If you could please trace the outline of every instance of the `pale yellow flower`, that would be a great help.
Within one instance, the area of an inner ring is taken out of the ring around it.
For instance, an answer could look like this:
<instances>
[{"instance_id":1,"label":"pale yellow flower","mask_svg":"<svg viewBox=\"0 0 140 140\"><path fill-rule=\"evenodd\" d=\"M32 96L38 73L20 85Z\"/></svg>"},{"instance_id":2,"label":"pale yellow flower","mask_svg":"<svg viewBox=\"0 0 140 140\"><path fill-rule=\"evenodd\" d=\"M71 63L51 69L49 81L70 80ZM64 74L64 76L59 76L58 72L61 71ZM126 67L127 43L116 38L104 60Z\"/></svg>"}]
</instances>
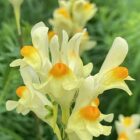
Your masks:
<instances>
[{"instance_id":1,"label":"pale yellow flower","mask_svg":"<svg viewBox=\"0 0 140 140\"><path fill-rule=\"evenodd\" d=\"M68 1L63 0L59 1L59 8L56 9L53 14L53 19L50 19L50 24L52 25L54 32L55 32L59 35L60 39L60 43L61 42L62 34L62 30L64 30L69 34L67 35L72 36L76 33L82 31L84 27L88 21L89 20L94 16L97 10L96 5L85 0L70 0ZM86 50L88 50L95 46L95 41L92 41L88 35L89 34L85 34L85 36L83 36L82 41L80 45L80 54L81 54Z\"/></svg>"},{"instance_id":2,"label":"pale yellow flower","mask_svg":"<svg viewBox=\"0 0 140 140\"><path fill-rule=\"evenodd\" d=\"M139 140L140 138L140 130L138 128L140 124L140 115L136 114L133 114L135 115L125 117L122 115L119 116L119 121L116 121L115 126L116 124L116 128L118 135L118 139L116 140Z\"/></svg>"},{"instance_id":3,"label":"pale yellow flower","mask_svg":"<svg viewBox=\"0 0 140 140\"><path fill-rule=\"evenodd\" d=\"M46 96L36 90L30 85L31 86L21 86L17 88L16 93L19 98L19 100L18 101L8 100L6 103L6 109L9 111L16 109L17 113L22 113L20 114L24 115L28 114L31 111L35 113L37 117L51 126L58 137L59 140L61 140L61 137L59 129L56 123L57 115L57 107L54 106L46 97Z\"/></svg>"},{"instance_id":4,"label":"pale yellow flower","mask_svg":"<svg viewBox=\"0 0 140 140\"><path fill-rule=\"evenodd\" d=\"M113 88L117 88L121 89L125 91L130 95L132 95L132 93L125 82L125 80L135 80L129 76L129 73L127 68L122 66L120 66L123 62L128 52L128 45L126 41L122 38L121 37L117 37L114 41L112 46L99 72L99 73L94 76L95 82L95 86L99 88L101 90L100 92L102 92L104 90L112 89Z\"/></svg>"},{"instance_id":5,"label":"pale yellow flower","mask_svg":"<svg viewBox=\"0 0 140 140\"><path fill-rule=\"evenodd\" d=\"M80 27L84 27L88 20L89 20L94 16L97 11L97 8L95 4L88 2L90 1L84 0L75 0L75 4L74 2L72 12L74 22L76 22Z\"/></svg>"},{"instance_id":6,"label":"pale yellow flower","mask_svg":"<svg viewBox=\"0 0 140 140\"><path fill-rule=\"evenodd\" d=\"M75 111L75 109L69 119L66 131L68 134L70 140L92 140L93 136L96 137L100 136L101 135L109 135L111 132L111 127L109 126L105 126L101 124L101 121L106 120L104 121L111 122L113 118L113 114L105 115L101 113L98 107L99 103L99 99L97 98L95 98L91 103L91 104L85 106Z\"/></svg>"},{"instance_id":7,"label":"pale yellow flower","mask_svg":"<svg viewBox=\"0 0 140 140\"><path fill-rule=\"evenodd\" d=\"M129 131L130 132L138 128L140 124L140 115L136 114L133 114L135 115L125 117L122 115L119 116L119 121L116 121L116 128L118 133Z\"/></svg>"},{"instance_id":8,"label":"pale yellow flower","mask_svg":"<svg viewBox=\"0 0 140 140\"><path fill-rule=\"evenodd\" d=\"M46 105L50 106L51 109L52 105L50 101L45 97L46 96L32 89L31 90L31 85L30 87L24 86L19 86L21 87L17 88L16 93L20 99L18 100L20 101L10 101L12 100L7 101L6 106L7 110L12 110L16 108L17 112L17 113L21 113L21 114L25 115L31 111L32 111L40 118L45 119L45 115L46 116L50 113L45 107Z\"/></svg>"},{"instance_id":9,"label":"pale yellow flower","mask_svg":"<svg viewBox=\"0 0 140 140\"><path fill-rule=\"evenodd\" d=\"M119 38L116 38L105 60L99 72L94 76L89 76L84 80L79 89L79 91L75 106L75 108L73 109L77 110L86 105L90 103L93 99L94 98L98 97L98 95L103 93L106 90L113 89L111 88L116 88L121 89L125 91L130 95L132 95L132 93L128 87L125 82L125 80L134 80L129 76L128 71L128 69L124 67L122 67L118 66L122 63L126 56L128 51L128 46L126 42L123 38L117 37Z\"/></svg>"}]
</instances>

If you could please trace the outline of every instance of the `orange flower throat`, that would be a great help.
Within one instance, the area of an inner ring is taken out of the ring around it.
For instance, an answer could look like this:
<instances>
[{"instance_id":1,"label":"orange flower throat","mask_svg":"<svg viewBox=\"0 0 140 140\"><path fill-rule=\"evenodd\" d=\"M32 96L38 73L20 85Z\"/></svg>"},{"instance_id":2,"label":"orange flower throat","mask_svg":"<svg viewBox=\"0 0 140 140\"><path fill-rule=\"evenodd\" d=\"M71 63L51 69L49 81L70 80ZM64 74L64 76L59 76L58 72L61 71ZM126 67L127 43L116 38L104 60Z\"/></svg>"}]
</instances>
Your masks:
<instances>
[{"instance_id":1,"label":"orange flower throat","mask_svg":"<svg viewBox=\"0 0 140 140\"><path fill-rule=\"evenodd\" d=\"M118 67L114 69L113 70L113 75L118 79L122 80L128 77L128 69L125 67Z\"/></svg>"},{"instance_id":2,"label":"orange flower throat","mask_svg":"<svg viewBox=\"0 0 140 140\"><path fill-rule=\"evenodd\" d=\"M70 73L70 69L69 68L66 64L60 63L56 63L52 68L50 71L50 75L54 76L55 78L59 78L66 75Z\"/></svg>"},{"instance_id":3,"label":"orange flower throat","mask_svg":"<svg viewBox=\"0 0 140 140\"><path fill-rule=\"evenodd\" d=\"M80 110L80 115L85 119L91 121L95 121L98 117L99 119L100 114L100 110L96 107L91 106L87 106L83 108Z\"/></svg>"},{"instance_id":4,"label":"orange flower throat","mask_svg":"<svg viewBox=\"0 0 140 140\"><path fill-rule=\"evenodd\" d=\"M22 97L24 92L27 90L26 86L21 86L16 89L16 93L18 97Z\"/></svg>"}]
</instances>

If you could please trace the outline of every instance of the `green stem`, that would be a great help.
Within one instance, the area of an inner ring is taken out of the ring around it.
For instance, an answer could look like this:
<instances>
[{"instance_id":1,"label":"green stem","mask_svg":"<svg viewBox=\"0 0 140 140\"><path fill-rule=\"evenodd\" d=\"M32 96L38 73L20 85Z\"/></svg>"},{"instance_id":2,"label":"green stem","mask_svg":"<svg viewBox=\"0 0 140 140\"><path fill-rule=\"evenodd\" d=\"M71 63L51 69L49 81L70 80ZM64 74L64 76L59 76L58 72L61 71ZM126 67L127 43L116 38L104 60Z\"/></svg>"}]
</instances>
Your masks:
<instances>
[{"instance_id":1,"label":"green stem","mask_svg":"<svg viewBox=\"0 0 140 140\"><path fill-rule=\"evenodd\" d=\"M58 112L58 104L54 103L53 110L53 118L50 122L50 126L51 126L58 139L58 140L62 140L61 133L59 128L56 122L57 122Z\"/></svg>"},{"instance_id":2,"label":"green stem","mask_svg":"<svg viewBox=\"0 0 140 140\"><path fill-rule=\"evenodd\" d=\"M21 31L20 22L20 7L14 7L14 11L16 22L18 33L20 35L21 35Z\"/></svg>"},{"instance_id":3,"label":"green stem","mask_svg":"<svg viewBox=\"0 0 140 140\"><path fill-rule=\"evenodd\" d=\"M67 126L62 124L62 127L63 125L61 136L62 134L62 140L69 140L68 137L67 133L65 131L66 127Z\"/></svg>"},{"instance_id":4,"label":"green stem","mask_svg":"<svg viewBox=\"0 0 140 140\"><path fill-rule=\"evenodd\" d=\"M34 113L34 115L36 126L36 133L37 135L36 136L37 140L43 140L42 134L40 126L40 121Z\"/></svg>"},{"instance_id":5,"label":"green stem","mask_svg":"<svg viewBox=\"0 0 140 140\"><path fill-rule=\"evenodd\" d=\"M69 116L70 116L70 112L68 108L62 108L62 122L65 126L67 124Z\"/></svg>"},{"instance_id":6,"label":"green stem","mask_svg":"<svg viewBox=\"0 0 140 140\"><path fill-rule=\"evenodd\" d=\"M23 45L23 40L21 28L20 21L20 7L14 7L14 11L16 22L18 34L18 40L21 48Z\"/></svg>"}]
</instances>

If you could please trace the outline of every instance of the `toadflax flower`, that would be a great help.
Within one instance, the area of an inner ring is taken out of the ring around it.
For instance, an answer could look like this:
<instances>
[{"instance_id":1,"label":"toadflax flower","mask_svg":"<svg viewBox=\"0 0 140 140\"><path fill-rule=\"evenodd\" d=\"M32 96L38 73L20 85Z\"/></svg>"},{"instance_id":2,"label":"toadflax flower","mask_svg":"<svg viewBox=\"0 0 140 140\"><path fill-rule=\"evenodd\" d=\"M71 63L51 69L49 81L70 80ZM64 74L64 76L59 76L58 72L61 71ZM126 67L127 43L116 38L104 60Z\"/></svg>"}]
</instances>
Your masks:
<instances>
[{"instance_id":1,"label":"toadflax flower","mask_svg":"<svg viewBox=\"0 0 140 140\"><path fill-rule=\"evenodd\" d=\"M27 114L31 111L35 113L37 117L51 126L56 134L57 134L59 140L61 140L60 132L59 131L58 127L56 123L57 113L57 108L41 93L37 91L30 85L31 86L21 86L17 88L16 93L19 98L19 100L18 101L8 100L6 103L6 108L9 112L10 111L16 108L17 113L22 113L20 114L25 115Z\"/></svg>"},{"instance_id":2,"label":"toadflax flower","mask_svg":"<svg viewBox=\"0 0 140 140\"><path fill-rule=\"evenodd\" d=\"M134 80L129 76L128 69L125 67L120 66L120 65L124 60L127 54L128 50L128 46L126 42L123 38L119 37L117 37L113 43L113 44L103 63L103 64L99 72L93 76L89 76L85 79L81 85L82 85L80 88L78 97L77 98L75 106L75 109L78 109L90 103L93 99L94 98L98 97L98 95L103 93L106 89L107 90L114 88L118 88L121 89L125 91L130 95L132 95L132 93L128 87L125 82L125 80Z\"/></svg>"},{"instance_id":3,"label":"toadflax flower","mask_svg":"<svg viewBox=\"0 0 140 140\"><path fill-rule=\"evenodd\" d=\"M14 9L14 15L15 13L16 22L19 36L21 34L20 23L20 9L21 5L23 2L23 0L9 0L9 1L12 5Z\"/></svg>"},{"instance_id":4,"label":"toadflax flower","mask_svg":"<svg viewBox=\"0 0 140 140\"><path fill-rule=\"evenodd\" d=\"M67 32L69 36L73 36L76 33L82 31L86 24L88 20L90 20L95 14L97 10L96 5L85 0L73 0L65 1L67 0L62 0L60 1L59 2L59 8L56 9L53 14L53 19L50 20L50 24L52 25L53 29L53 31L59 35L61 39L62 35L61 33L62 31L63 30L67 31ZM90 49L94 46L95 46L95 42L91 40L88 34L88 32L86 32L82 39L82 42L80 46L80 53L81 55L83 51Z\"/></svg>"},{"instance_id":5,"label":"toadflax flower","mask_svg":"<svg viewBox=\"0 0 140 140\"><path fill-rule=\"evenodd\" d=\"M40 91L45 94L48 94L55 100L60 104L63 109L64 112L69 110L71 103L76 92L82 80L89 75L92 69L92 64L90 63L84 66L82 61L79 55L79 47L80 43L83 33L78 33L69 40L68 34L64 31L63 32L63 40L61 44L60 44L58 40L58 36L56 35L51 38L51 40L48 40L48 28L43 24L45 23L40 22L33 27L31 32L32 38L33 46L24 46L21 50L21 54L24 58L16 60L15 61L11 63L11 67L20 65L20 69L24 74L23 78L24 77L31 77L32 80L30 80L34 85L34 87ZM26 71L25 67L27 67ZM49 54L50 52L51 56Z\"/></svg>"},{"instance_id":6,"label":"toadflax flower","mask_svg":"<svg viewBox=\"0 0 140 140\"><path fill-rule=\"evenodd\" d=\"M74 110L72 114L69 119L66 131L68 134L70 140L92 140L93 136L96 137L100 136L101 135L109 135L111 132L111 126L105 126L101 124L101 121L111 122L113 118L113 114L111 114L105 115L101 113L98 107L100 102L98 98L95 98L91 103L83 107L78 110Z\"/></svg>"},{"instance_id":7,"label":"toadflax flower","mask_svg":"<svg viewBox=\"0 0 140 140\"><path fill-rule=\"evenodd\" d=\"M119 116L119 121L116 121L115 126L116 124L116 128L118 135L118 139L116 140L139 140L140 138L140 129L138 129L138 128L140 124L140 115L138 114L133 114L135 115L125 117L122 115Z\"/></svg>"}]
</instances>

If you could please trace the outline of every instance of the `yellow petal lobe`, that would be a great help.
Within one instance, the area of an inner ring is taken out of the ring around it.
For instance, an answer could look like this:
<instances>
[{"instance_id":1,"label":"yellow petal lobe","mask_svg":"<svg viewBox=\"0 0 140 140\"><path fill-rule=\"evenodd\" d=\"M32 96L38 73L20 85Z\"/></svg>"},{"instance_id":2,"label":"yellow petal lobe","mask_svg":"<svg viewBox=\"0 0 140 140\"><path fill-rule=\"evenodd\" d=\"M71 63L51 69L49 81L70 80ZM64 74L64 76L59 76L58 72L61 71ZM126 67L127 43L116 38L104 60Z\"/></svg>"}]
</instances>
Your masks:
<instances>
[{"instance_id":1,"label":"yellow petal lobe","mask_svg":"<svg viewBox=\"0 0 140 140\"><path fill-rule=\"evenodd\" d=\"M133 121L131 117L125 117L123 120L123 124L127 127L131 125L132 125Z\"/></svg>"},{"instance_id":2,"label":"yellow petal lobe","mask_svg":"<svg viewBox=\"0 0 140 140\"><path fill-rule=\"evenodd\" d=\"M97 107L91 106L87 106L83 108L80 110L80 115L85 119L89 121L94 121L98 119L100 115L100 111Z\"/></svg>"},{"instance_id":3,"label":"yellow petal lobe","mask_svg":"<svg viewBox=\"0 0 140 140\"><path fill-rule=\"evenodd\" d=\"M86 3L85 5L84 3L84 8L85 10L89 10L92 9L92 4L88 3Z\"/></svg>"},{"instance_id":4,"label":"yellow petal lobe","mask_svg":"<svg viewBox=\"0 0 140 140\"><path fill-rule=\"evenodd\" d=\"M66 18L70 18L70 14L68 13L67 9L63 8L59 8L58 10L57 8L57 12Z\"/></svg>"}]
</instances>

